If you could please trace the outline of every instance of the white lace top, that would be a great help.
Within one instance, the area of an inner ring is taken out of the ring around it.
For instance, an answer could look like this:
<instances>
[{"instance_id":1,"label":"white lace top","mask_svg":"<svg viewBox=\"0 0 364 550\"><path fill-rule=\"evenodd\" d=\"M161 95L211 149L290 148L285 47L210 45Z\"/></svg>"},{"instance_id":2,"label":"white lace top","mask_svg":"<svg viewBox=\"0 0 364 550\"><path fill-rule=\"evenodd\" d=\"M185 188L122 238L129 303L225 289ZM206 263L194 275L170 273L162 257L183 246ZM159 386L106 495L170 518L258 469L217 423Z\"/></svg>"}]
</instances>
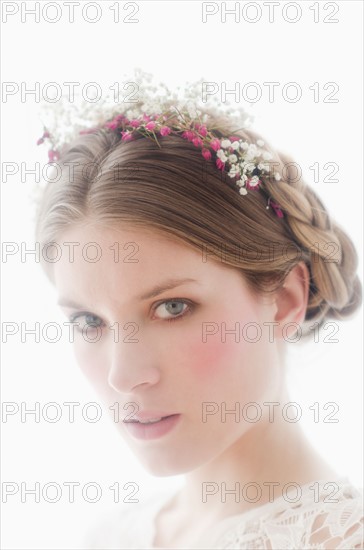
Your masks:
<instances>
[{"instance_id":1,"label":"white lace top","mask_svg":"<svg viewBox=\"0 0 364 550\"><path fill-rule=\"evenodd\" d=\"M297 490L293 489L274 500L243 513L225 518L219 522L204 535L204 540L198 540L189 548L263 550L276 550L363 549L363 490L356 488L348 482L348 478L339 478L334 481L321 480L309 483L301 487L301 497L297 499ZM149 498L142 503L114 505L118 507L114 517L110 517L90 532L86 538L84 547L89 550L130 549L152 549L155 532L154 520L158 512L174 494L175 490L165 492ZM291 504L288 500L295 500Z\"/></svg>"}]
</instances>

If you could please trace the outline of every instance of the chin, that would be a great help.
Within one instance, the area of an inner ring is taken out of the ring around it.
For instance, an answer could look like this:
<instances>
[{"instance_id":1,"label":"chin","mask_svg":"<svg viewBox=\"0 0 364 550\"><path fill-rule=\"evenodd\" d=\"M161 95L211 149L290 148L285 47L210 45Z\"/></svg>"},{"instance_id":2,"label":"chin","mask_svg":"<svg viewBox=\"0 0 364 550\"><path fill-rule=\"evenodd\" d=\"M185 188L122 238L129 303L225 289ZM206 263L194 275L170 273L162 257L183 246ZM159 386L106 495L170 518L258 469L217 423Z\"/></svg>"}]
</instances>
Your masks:
<instances>
[{"instance_id":1,"label":"chin","mask_svg":"<svg viewBox=\"0 0 364 550\"><path fill-rule=\"evenodd\" d=\"M138 457L142 465L148 472L150 474L157 477L164 477L175 476L185 474L195 469L197 465L188 465L180 463L179 464L176 460L172 461L164 460L159 459L154 461L146 459L146 456L142 459Z\"/></svg>"}]
</instances>

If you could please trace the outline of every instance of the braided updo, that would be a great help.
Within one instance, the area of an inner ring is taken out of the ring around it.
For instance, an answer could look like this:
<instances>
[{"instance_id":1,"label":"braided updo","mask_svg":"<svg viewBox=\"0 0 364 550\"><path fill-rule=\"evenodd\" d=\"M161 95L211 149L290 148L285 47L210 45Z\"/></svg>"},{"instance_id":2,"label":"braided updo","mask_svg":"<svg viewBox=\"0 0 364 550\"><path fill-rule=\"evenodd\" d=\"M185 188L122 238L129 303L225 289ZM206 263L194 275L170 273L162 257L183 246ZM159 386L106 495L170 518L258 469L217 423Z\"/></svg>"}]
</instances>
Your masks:
<instances>
[{"instance_id":1,"label":"braided updo","mask_svg":"<svg viewBox=\"0 0 364 550\"><path fill-rule=\"evenodd\" d=\"M216 169L214 162L203 159L200 150L179 136L172 135L159 138L161 148L152 140L138 135L134 141L122 142L116 133L103 131L82 135L64 149L59 163L63 176L46 187L37 212L36 237L43 247L50 242L59 242L63 232L73 224L80 224L91 219L108 225L123 222L137 227L152 228L201 250L201 262L212 258L239 269L253 292L270 292L282 285L289 271L300 261L304 261L310 272L309 298L302 335L310 334L308 325L317 321L320 325L328 319L343 319L353 314L361 304L362 286L356 273L358 262L357 253L351 240L344 230L332 220L317 194L298 176L292 160L270 147L263 138L251 130L235 131L237 123L216 115L211 121L217 137L236 135L249 141L264 140L266 149L272 153L275 167L283 176L280 182L270 179L259 189L242 196L227 174ZM284 218L277 218L271 209L266 208L268 196L277 202L284 212ZM52 281L52 264L43 260L43 266ZM70 178L70 166L73 166L73 174Z\"/></svg>"}]
</instances>

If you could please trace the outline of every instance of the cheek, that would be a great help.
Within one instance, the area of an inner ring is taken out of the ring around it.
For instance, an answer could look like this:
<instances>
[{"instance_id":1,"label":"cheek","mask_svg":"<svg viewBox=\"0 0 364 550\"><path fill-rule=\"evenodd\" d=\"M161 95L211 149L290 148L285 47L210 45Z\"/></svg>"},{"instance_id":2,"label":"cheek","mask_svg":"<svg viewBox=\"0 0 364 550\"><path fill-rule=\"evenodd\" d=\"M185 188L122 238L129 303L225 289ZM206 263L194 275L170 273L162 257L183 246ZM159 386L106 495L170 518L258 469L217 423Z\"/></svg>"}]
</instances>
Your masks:
<instances>
[{"instance_id":1,"label":"cheek","mask_svg":"<svg viewBox=\"0 0 364 550\"><path fill-rule=\"evenodd\" d=\"M76 337L73 346L74 353L77 364L82 372L93 385L99 387L105 385L108 371L108 368L105 351L99 343L92 344L84 341L83 342L82 337Z\"/></svg>"},{"instance_id":2,"label":"cheek","mask_svg":"<svg viewBox=\"0 0 364 550\"><path fill-rule=\"evenodd\" d=\"M208 337L206 342L203 342L201 336L197 341L190 340L188 347L188 352L184 354L183 361L183 372L188 373L188 378L193 381L200 397L206 400L218 400L225 399L227 395L240 394L243 382L246 377L245 370L245 366L247 362L247 351L244 343L236 343L234 337L227 337L225 343L221 337L221 333Z\"/></svg>"},{"instance_id":3,"label":"cheek","mask_svg":"<svg viewBox=\"0 0 364 550\"><path fill-rule=\"evenodd\" d=\"M203 342L201 337L197 342L190 341L188 348L188 357L184 354L184 361L188 370L192 372L195 378L202 381L208 385L215 380L221 380L223 377L226 378L226 373L232 370L240 363L238 359L242 357L243 350L239 344L234 342L234 339L226 339L226 342L222 342L221 335L217 334L207 338L207 342Z\"/></svg>"},{"instance_id":4,"label":"cheek","mask_svg":"<svg viewBox=\"0 0 364 550\"><path fill-rule=\"evenodd\" d=\"M180 379L180 383L186 382L190 390L192 380L198 396L205 400L211 400L252 401L258 401L262 399L270 387L274 386L276 374L275 369L269 365L266 352L259 341L254 343L244 340L240 335L240 340L233 334L227 333L224 342L220 331L206 338L206 342L202 342L202 336L194 339L189 338L189 346L181 350L180 371L184 373L185 380ZM229 325L225 323L227 327L234 327L234 323Z\"/></svg>"}]
</instances>

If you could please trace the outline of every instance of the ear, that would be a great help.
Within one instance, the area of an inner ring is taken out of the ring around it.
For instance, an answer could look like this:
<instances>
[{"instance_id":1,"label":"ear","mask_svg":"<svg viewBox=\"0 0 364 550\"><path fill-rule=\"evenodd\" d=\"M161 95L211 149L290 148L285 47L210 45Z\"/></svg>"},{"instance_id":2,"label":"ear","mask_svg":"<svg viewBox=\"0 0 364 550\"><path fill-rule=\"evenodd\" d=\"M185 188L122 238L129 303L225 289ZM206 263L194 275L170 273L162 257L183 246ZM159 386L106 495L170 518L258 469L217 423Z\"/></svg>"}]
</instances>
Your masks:
<instances>
[{"instance_id":1,"label":"ear","mask_svg":"<svg viewBox=\"0 0 364 550\"><path fill-rule=\"evenodd\" d=\"M286 278L282 288L277 291L275 301L277 309L274 321L280 323L275 327L276 333L276 338L281 339L288 338L296 333L298 327L303 321L305 317L308 299L310 278L308 267L302 260L290 271Z\"/></svg>"}]
</instances>

